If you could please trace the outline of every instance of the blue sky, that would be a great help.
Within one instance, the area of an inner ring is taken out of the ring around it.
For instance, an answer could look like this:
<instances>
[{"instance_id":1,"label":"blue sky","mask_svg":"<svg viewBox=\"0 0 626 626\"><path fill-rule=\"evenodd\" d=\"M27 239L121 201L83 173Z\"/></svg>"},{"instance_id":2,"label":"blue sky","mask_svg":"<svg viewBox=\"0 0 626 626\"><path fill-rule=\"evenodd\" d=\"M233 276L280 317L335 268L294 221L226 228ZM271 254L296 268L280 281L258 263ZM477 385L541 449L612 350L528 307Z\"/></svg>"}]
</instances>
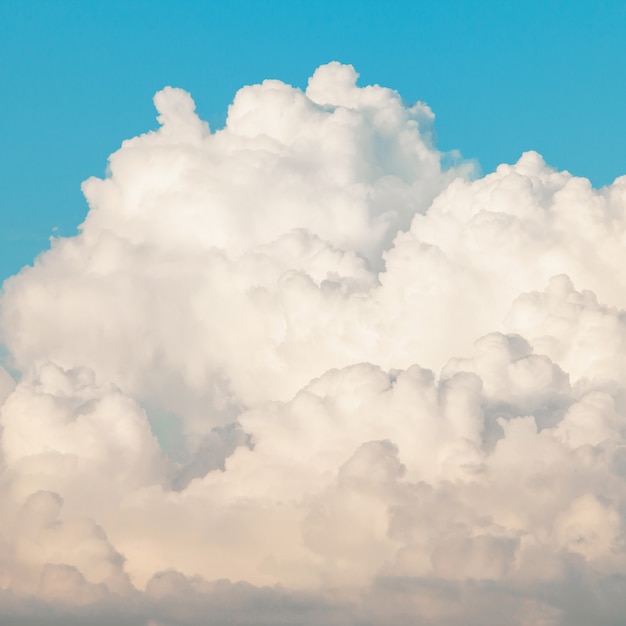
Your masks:
<instances>
[{"instance_id":1,"label":"blue sky","mask_svg":"<svg viewBox=\"0 0 626 626\"><path fill-rule=\"evenodd\" d=\"M623 112L626 93L626 4L622 2L541 1L509 2L488 1L390 2L354 1L165 2L161 0L92 2L60 0L53 2L3 0L0 4L0 74L3 96L0 100L0 214L2 221L0 248L0 280L12 274L48 245L50 234L72 235L87 209L79 183L91 175L103 176L108 156L127 138L156 127L152 95L166 84L190 90L201 114L215 128L222 124L229 104L238 87L273 77L303 87L316 66L334 59L353 64L361 75L361 84L376 83L397 89L406 100L425 100L435 111L439 147L460 150L465 157L478 159L484 173L493 170L498 163L516 161L522 151L535 148L554 166L591 179L595 186L607 184L626 171L626 117Z\"/></svg>"}]
</instances>

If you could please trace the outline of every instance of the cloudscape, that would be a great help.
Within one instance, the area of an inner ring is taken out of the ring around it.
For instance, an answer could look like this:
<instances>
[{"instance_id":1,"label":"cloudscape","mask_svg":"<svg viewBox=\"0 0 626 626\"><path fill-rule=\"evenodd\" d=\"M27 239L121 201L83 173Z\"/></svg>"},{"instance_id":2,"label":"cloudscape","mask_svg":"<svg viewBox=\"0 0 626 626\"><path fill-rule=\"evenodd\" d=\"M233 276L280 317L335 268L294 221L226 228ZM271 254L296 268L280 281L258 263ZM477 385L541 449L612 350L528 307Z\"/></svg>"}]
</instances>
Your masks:
<instances>
[{"instance_id":1,"label":"cloudscape","mask_svg":"<svg viewBox=\"0 0 626 626\"><path fill-rule=\"evenodd\" d=\"M0 375L0 621L7 624L168 626L243 625L616 626L626 611L626 280L626 176L596 190L587 179L554 169L533 151L481 178L473 162L437 150L433 113L426 103L406 103L396 91L378 85L358 86L354 67L333 62L316 69L304 91L274 79L241 88L230 105L225 128L214 132L196 113L191 94L170 86L154 95L159 129L127 140L109 159L108 175L82 183L89 211L76 236L55 239L31 266L5 281L0 299L0 334L6 353Z\"/></svg>"}]
</instances>

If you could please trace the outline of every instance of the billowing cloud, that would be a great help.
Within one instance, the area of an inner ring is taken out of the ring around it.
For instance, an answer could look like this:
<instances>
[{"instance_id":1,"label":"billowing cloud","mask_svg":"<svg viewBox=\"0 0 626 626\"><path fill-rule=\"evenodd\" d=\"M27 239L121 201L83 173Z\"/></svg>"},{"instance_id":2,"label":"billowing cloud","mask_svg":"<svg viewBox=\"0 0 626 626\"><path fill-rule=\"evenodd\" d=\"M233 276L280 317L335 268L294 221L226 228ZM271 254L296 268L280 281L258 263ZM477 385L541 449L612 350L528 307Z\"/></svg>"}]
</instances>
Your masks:
<instances>
[{"instance_id":1,"label":"billowing cloud","mask_svg":"<svg viewBox=\"0 0 626 626\"><path fill-rule=\"evenodd\" d=\"M597 191L584 179L550 169L535 152L478 179L470 163L439 153L433 142L433 114L423 102L408 107L396 92L378 86L358 87L353 67L332 63L316 70L305 92L275 80L244 88L235 96L225 128L214 133L197 116L191 95L169 86L155 96L160 129L129 140L111 157L106 179L89 179L82 185L90 209L77 237L53 240L51 249L4 284L0 302L0 331L7 355L0 377L1 415L0 616L13 624L83 624L161 626L213 624L391 624L560 626L615 623L626 608L620 589L626 580L626 277L622 270L626 232L626 176Z\"/></svg>"}]
</instances>

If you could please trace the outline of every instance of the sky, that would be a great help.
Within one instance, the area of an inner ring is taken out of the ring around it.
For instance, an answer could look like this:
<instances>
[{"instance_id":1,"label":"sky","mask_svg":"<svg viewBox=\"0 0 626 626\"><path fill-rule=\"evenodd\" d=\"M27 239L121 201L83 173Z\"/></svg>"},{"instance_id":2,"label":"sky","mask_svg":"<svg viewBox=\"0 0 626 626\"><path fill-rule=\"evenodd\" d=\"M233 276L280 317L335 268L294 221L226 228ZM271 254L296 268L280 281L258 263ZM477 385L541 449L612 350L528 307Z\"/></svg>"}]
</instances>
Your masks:
<instances>
[{"instance_id":1,"label":"sky","mask_svg":"<svg viewBox=\"0 0 626 626\"><path fill-rule=\"evenodd\" d=\"M238 88L273 77L302 88L315 67L333 60L355 65L364 84L381 84L397 90L407 102L425 100L437 115L438 146L446 150L460 150L465 158L476 159L486 174L502 162L515 162L524 150L535 149L552 165L590 179L595 186L607 185L622 173L621 165L626 159L624 139L624 4L618 1L518 2L473 1L411 2L336 1L302 2L139 1L98 3L61 0L56 2L3 0L0 7L0 67L4 96L0 103L1 174L3 231L0 258L0 277L8 277L46 248L51 234L73 235L87 212L79 184L91 175L104 175L107 157L125 139L156 127L150 97L167 84L193 93L201 116L218 129Z\"/></svg>"},{"instance_id":2,"label":"sky","mask_svg":"<svg viewBox=\"0 0 626 626\"><path fill-rule=\"evenodd\" d=\"M21 625L174 626L239 625L358 626L616 626L624 622L626 571L626 190L623 107L626 9L618 2L261 3L181 2L6 2L0 3L1 137L0 445L0 622Z\"/></svg>"}]
</instances>

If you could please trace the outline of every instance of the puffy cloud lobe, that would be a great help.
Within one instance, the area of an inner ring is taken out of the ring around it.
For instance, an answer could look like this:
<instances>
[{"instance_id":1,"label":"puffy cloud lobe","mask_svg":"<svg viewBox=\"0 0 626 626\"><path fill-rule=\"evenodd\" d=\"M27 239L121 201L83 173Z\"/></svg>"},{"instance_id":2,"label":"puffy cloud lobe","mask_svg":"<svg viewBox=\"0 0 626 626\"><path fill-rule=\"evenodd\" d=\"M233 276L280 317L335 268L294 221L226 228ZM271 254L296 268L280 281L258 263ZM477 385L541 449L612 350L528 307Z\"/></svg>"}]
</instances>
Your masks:
<instances>
[{"instance_id":1,"label":"puffy cloud lobe","mask_svg":"<svg viewBox=\"0 0 626 626\"><path fill-rule=\"evenodd\" d=\"M315 98L274 80L241 90L231 107L226 128L212 135L195 117L189 95L168 88L156 96L162 129L129 141L110 159L110 177L103 181L91 178L83 187L91 208L78 238L56 241L52 252L41 257L28 280L7 281L4 300L5 339L20 370L47 358L68 369L79 363L90 367L143 401L150 399L187 419L215 425L232 420L241 404L290 396L323 370L354 362L354 345L364 345L364 359L376 356L374 323L380 313L361 297L378 282L374 268L398 231L407 225L458 172L441 170L440 156L427 139L433 114L422 104L406 109L396 92L378 87L357 88L354 70L334 64L318 70L310 82ZM36 309L42 298L49 304L32 320L18 301L32 300ZM335 82L342 85L340 98L333 104L319 101ZM364 317L362 328L354 326L354 317ZM70 341L68 335L81 334L82 342ZM304 349L311 357L305 362L299 356ZM72 324L68 324L68 308L74 311ZM248 352L252 357L242 362L241 353Z\"/></svg>"},{"instance_id":2,"label":"puffy cloud lobe","mask_svg":"<svg viewBox=\"0 0 626 626\"><path fill-rule=\"evenodd\" d=\"M1 426L0 617L36 623L45 607L46 623L83 623L87 613L100 624L405 624L408 620L437 625L513 623L525 626L614 623L624 609L626 473L622 244L625 236L626 178L597 191L587 181L549 168L535 152L474 181L468 164L446 171L432 142L433 114L425 104L406 106L395 92L378 86L358 87L354 68L333 63L317 69L304 92L274 80L243 88L234 98L225 128L214 133L197 116L189 93L168 87L155 96L160 130L126 141L111 158L108 177L83 184L90 209L77 237L53 241L52 248L4 285L0 306L0 330L9 355L0 375Z\"/></svg>"}]
</instances>

